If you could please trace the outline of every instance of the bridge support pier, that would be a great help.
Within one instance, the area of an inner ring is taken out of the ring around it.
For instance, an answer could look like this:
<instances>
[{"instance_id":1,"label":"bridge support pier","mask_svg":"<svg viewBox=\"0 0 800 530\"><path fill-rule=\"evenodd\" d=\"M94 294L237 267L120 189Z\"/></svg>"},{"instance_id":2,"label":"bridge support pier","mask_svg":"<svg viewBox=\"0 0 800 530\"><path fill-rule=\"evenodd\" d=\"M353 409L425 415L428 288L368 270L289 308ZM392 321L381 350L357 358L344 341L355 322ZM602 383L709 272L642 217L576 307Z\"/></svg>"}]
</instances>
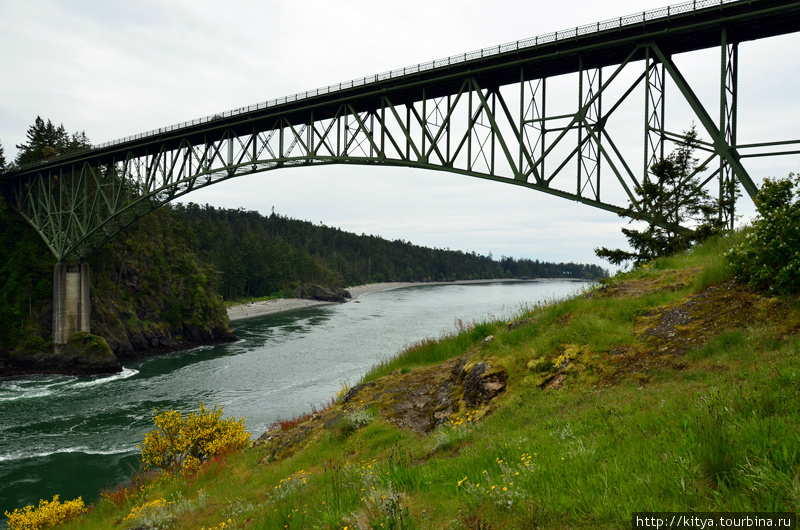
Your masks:
<instances>
[{"instance_id":1,"label":"bridge support pier","mask_svg":"<svg viewBox=\"0 0 800 530\"><path fill-rule=\"evenodd\" d=\"M67 343L74 333L81 331L90 332L89 267L87 263L74 264L58 263L54 267L53 314L53 342L56 348Z\"/></svg>"}]
</instances>

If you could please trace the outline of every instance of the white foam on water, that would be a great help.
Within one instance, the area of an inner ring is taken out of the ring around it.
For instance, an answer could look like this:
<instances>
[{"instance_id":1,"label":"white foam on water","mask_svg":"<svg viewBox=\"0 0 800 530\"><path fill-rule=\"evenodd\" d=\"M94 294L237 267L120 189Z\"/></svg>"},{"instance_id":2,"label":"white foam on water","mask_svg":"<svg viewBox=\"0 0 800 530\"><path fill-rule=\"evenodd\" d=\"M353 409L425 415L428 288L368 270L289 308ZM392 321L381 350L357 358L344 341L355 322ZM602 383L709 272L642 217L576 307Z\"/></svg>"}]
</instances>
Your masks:
<instances>
[{"instance_id":1,"label":"white foam on water","mask_svg":"<svg viewBox=\"0 0 800 530\"><path fill-rule=\"evenodd\" d=\"M137 447L135 445L128 447L114 447L107 449L94 449L83 446L74 447L60 448L49 451L28 452L22 451L14 451L7 453L0 454L0 462L11 462L9 461L49 457L53 455L62 454L80 453L88 455L122 455L138 451Z\"/></svg>"},{"instance_id":2,"label":"white foam on water","mask_svg":"<svg viewBox=\"0 0 800 530\"><path fill-rule=\"evenodd\" d=\"M130 368L123 368L122 372L116 374L105 376L94 376L91 380L78 382L73 385L76 388L82 388L91 387L108 383L115 381L127 379L138 374L140 371Z\"/></svg>"},{"instance_id":3,"label":"white foam on water","mask_svg":"<svg viewBox=\"0 0 800 530\"><path fill-rule=\"evenodd\" d=\"M51 396L78 379L73 376L56 376L48 377L32 376L34 377L4 382L0 382L0 402L20 400L21 399L32 399Z\"/></svg>"},{"instance_id":4,"label":"white foam on water","mask_svg":"<svg viewBox=\"0 0 800 530\"><path fill-rule=\"evenodd\" d=\"M49 396L55 393L55 391L46 389L40 389L36 390L27 390L29 391L22 390L15 393L8 393L6 392L0 393L0 402L14 401L22 399L30 399Z\"/></svg>"}]
</instances>

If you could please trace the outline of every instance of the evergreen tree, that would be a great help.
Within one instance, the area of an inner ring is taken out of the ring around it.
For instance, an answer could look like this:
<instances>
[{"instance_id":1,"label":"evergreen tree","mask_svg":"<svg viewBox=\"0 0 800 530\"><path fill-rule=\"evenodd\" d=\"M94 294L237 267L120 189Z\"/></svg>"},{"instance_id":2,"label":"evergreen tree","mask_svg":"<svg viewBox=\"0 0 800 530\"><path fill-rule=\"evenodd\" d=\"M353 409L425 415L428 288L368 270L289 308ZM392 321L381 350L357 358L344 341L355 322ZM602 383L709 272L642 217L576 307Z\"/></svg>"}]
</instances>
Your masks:
<instances>
[{"instance_id":1,"label":"evergreen tree","mask_svg":"<svg viewBox=\"0 0 800 530\"><path fill-rule=\"evenodd\" d=\"M6 168L6 160L4 154L4 150L1 142L0 145L0 173L2 173Z\"/></svg>"},{"instance_id":2,"label":"evergreen tree","mask_svg":"<svg viewBox=\"0 0 800 530\"><path fill-rule=\"evenodd\" d=\"M648 226L641 231L623 227L622 231L634 252L618 249L611 250L604 247L595 249L595 254L617 266L630 260L636 264L648 261L657 257L669 255L682 251L724 229L724 222L720 217L720 202L713 199L702 186L698 174L706 168L698 166L698 159L692 155L699 143L696 132L694 128L686 132L675 150L666 158L655 163L650 169L654 179L647 179L637 191L642 203L649 206ZM619 215L635 220L641 216L632 204ZM733 207L725 203L724 207Z\"/></svg>"},{"instance_id":3,"label":"evergreen tree","mask_svg":"<svg viewBox=\"0 0 800 530\"><path fill-rule=\"evenodd\" d=\"M91 146L88 138L83 131L70 135L62 124L57 127L48 119L46 123L41 117L37 116L34 124L26 131L27 142L16 146L19 152L15 161L17 165L23 165L38 162L56 156L84 149Z\"/></svg>"}]
</instances>

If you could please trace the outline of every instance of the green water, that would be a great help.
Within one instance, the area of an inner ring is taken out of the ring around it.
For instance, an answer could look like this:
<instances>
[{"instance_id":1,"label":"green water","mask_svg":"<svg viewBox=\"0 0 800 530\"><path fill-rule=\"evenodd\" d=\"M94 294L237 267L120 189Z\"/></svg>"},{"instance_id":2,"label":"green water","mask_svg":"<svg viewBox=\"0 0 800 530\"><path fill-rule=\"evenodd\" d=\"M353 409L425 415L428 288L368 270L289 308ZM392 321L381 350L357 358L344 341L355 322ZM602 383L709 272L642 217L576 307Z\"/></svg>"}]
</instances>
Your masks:
<instances>
[{"instance_id":1,"label":"green water","mask_svg":"<svg viewBox=\"0 0 800 530\"><path fill-rule=\"evenodd\" d=\"M440 284L371 293L345 304L316 307L232 323L240 342L195 349L147 359L126 365L122 374L97 377L38 376L0 380L0 513L58 495L64 501L81 495L88 502L97 498L101 489L125 481L138 463L136 445L152 427L153 408L195 409L200 400L207 405L224 404L226 416L246 417L247 430L256 438L279 418L289 418L326 402L346 384L354 385L371 366L421 339L455 331L457 319L467 322L509 317L539 301L573 295L585 284L565 281L533 281L458 285Z\"/></svg>"}]
</instances>

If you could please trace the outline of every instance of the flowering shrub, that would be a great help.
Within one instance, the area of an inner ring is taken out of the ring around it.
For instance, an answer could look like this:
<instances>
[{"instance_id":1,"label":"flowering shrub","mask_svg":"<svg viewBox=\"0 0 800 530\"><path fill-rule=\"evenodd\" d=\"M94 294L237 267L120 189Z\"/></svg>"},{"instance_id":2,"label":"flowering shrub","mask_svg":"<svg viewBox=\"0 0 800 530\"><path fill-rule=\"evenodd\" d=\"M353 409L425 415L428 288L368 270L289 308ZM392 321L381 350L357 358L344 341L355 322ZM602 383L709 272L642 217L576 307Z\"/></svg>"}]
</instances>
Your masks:
<instances>
[{"instance_id":1,"label":"flowering shrub","mask_svg":"<svg viewBox=\"0 0 800 530\"><path fill-rule=\"evenodd\" d=\"M145 525L157 528L169 525L173 518L169 513L169 507L175 502L169 502L161 498L133 507L128 515L121 522L128 523Z\"/></svg>"},{"instance_id":2,"label":"flowering shrub","mask_svg":"<svg viewBox=\"0 0 800 530\"><path fill-rule=\"evenodd\" d=\"M467 437L472 431L472 425L475 420L477 411L467 411L463 416L459 414L451 417L449 422L441 425L433 432L433 436L435 443L432 450L435 452L445 449L449 449Z\"/></svg>"},{"instance_id":3,"label":"flowering shrub","mask_svg":"<svg viewBox=\"0 0 800 530\"><path fill-rule=\"evenodd\" d=\"M155 530L170 528L185 514L192 513L205 508L208 497L204 490L200 490L196 499L185 499L181 493L173 494L171 501L159 498L134 506L129 513L121 522L125 524L125 528L144 528Z\"/></svg>"},{"instance_id":4,"label":"flowering shrub","mask_svg":"<svg viewBox=\"0 0 800 530\"><path fill-rule=\"evenodd\" d=\"M203 462L227 449L237 449L245 447L249 442L249 435L244 429L244 417L238 420L221 418L223 407L208 409L200 402L200 410L184 416L180 411L171 410L159 412L155 410L154 422L157 429L146 434L143 443L140 447L142 461L146 469L156 465L165 471L178 472L183 470L191 472L199 469Z\"/></svg>"},{"instance_id":5,"label":"flowering shrub","mask_svg":"<svg viewBox=\"0 0 800 530\"><path fill-rule=\"evenodd\" d=\"M536 464L531 462L532 456L528 453L523 453L518 462L509 462L498 456L495 460L499 468L499 477L486 470L483 471L481 480L473 483L466 475L457 482L457 487L461 488L478 500L486 498L499 507L510 508L518 500L525 499L529 494L525 487L521 488L519 482L526 480L524 475L535 472Z\"/></svg>"},{"instance_id":6,"label":"flowering shrub","mask_svg":"<svg viewBox=\"0 0 800 530\"><path fill-rule=\"evenodd\" d=\"M762 289L767 289L778 294L800 293L800 222L800 177L791 173L787 179L776 180L766 179L756 198L758 215L753 222L752 231L748 233L744 242L732 248L726 256L737 281Z\"/></svg>"},{"instance_id":7,"label":"flowering shrub","mask_svg":"<svg viewBox=\"0 0 800 530\"><path fill-rule=\"evenodd\" d=\"M359 409L345 414L344 421L344 430L351 432L364 427L370 424L374 418L375 415L373 411L366 409Z\"/></svg>"},{"instance_id":8,"label":"flowering shrub","mask_svg":"<svg viewBox=\"0 0 800 530\"><path fill-rule=\"evenodd\" d=\"M270 497L273 502L285 499L303 487L307 486L307 477L309 474L305 470L301 470L284 479L281 479L278 485L274 486L274 490Z\"/></svg>"},{"instance_id":9,"label":"flowering shrub","mask_svg":"<svg viewBox=\"0 0 800 530\"><path fill-rule=\"evenodd\" d=\"M37 530L52 527L66 522L86 512L82 497L62 503L58 499L59 495L55 495L52 501L40 500L38 508L30 505L22 509L15 509L13 513L6 511L5 514L8 519L8 529L13 530Z\"/></svg>"}]
</instances>

